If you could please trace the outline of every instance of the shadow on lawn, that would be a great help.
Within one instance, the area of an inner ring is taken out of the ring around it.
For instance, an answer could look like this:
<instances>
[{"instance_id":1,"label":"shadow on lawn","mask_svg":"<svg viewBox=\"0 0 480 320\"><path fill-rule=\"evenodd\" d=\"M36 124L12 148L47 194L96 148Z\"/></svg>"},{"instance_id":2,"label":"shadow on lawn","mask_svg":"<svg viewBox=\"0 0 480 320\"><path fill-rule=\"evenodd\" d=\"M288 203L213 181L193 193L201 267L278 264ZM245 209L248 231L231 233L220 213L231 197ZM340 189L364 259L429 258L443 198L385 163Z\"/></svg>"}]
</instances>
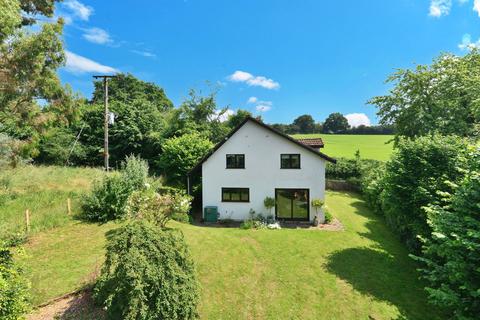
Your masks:
<instances>
[{"instance_id":1,"label":"shadow on lawn","mask_svg":"<svg viewBox=\"0 0 480 320\"><path fill-rule=\"evenodd\" d=\"M382 218L372 213L360 196L353 194L344 194L355 200L351 205L355 208L355 213L368 219L364 224L367 232L357 232L360 236L374 241L374 246L351 248L337 251L329 256L326 266L328 271L347 282L358 292L369 295L379 300L385 301L397 307L401 315L398 319L435 319L440 318L439 313L435 311L428 305L423 282L418 279L415 262L408 257L408 252L387 226ZM432 312L427 312L428 308Z\"/></svg>"}]
</instances>

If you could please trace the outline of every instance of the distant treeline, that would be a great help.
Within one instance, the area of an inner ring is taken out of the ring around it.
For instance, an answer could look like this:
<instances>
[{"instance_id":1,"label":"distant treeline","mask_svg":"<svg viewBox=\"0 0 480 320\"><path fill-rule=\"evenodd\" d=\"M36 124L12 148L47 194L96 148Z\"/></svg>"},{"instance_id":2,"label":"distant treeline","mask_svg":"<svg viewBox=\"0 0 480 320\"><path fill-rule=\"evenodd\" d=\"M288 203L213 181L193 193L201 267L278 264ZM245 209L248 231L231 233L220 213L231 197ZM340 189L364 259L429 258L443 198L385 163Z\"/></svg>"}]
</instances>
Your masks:
<instances>
[{"instance_id":1,"label":"distant treeline","mask_svg":"<svg viewBox=\"0 0 480 320\"><path fill-rule=\"evenodd\" d=\"M335 134L374 134L381 135L394 134L394 125L378 125L370 126L362 125L355 127L351 127L348 123L347 119L340 113L331 113L323 123L315 121L311 115L306 114L298 117L290 124L281 124L279 123L271 124L271 126L285 134L310 134L314 133Z\"/></svg>"}]
</instances>

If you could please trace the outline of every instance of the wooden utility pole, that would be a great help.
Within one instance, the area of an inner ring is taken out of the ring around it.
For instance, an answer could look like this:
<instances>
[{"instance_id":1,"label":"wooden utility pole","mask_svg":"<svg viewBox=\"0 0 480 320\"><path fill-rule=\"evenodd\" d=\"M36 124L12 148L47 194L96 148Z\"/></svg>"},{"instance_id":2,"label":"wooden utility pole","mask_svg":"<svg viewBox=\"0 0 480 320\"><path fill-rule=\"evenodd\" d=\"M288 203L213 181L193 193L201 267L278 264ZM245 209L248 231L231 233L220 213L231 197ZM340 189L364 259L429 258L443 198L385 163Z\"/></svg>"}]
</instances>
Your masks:
<instances>
[{"instance_id":1,"label":"wooden utility pole","mask_svg":"<svg viewBox=\"0 0 480 320\"><path fill-rule=\"evenodd\" d=\"M105 107L104 114L104 162L105 170L109 172L109 155L108 132L109 119L108 98L108 79L116 76L106 75L96 75L92 77L96 78L94 79L99 79L99 78L103 79L104 91L104 109Z\"/></svg>"}]
</instances>

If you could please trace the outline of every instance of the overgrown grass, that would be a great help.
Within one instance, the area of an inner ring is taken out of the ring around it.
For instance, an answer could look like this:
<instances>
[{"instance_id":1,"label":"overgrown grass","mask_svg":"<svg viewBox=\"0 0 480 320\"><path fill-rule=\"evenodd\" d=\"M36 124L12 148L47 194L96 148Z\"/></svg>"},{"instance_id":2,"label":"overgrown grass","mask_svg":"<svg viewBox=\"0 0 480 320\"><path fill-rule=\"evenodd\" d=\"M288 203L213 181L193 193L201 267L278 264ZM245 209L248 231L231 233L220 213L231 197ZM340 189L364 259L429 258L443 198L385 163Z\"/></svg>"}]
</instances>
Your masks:
<instances>
[{"instance_id":1,"label":"overgrown grass","mask_svg":"<svg viewBox=\"0 0 480 320\"><path fill-rule=\"evenodd\" d=\"M321 137L325 144L325 148L321 149L321 151L332 157L339 157L354 158L355 152L360 149L361 158L385 161L389 159L393 149L393 143L385 144L395 136L391 135L348 135L326 134L299 134L297 135L293 135L294 138L312 138Z\"/></svg>"},{"instance_id":2,"label":"overgrown grass","mask_svg":"<svg viewBox=\"0 0 480 320\"><path fill-rule=\"evenodd\" d=\"M72 199L72 213L77 214L80 207L79 203L81 195L88 191L93 181L102 176L103 172L98 169L55 167L42 167L26 166L11 170L0 171L0 239L16 234L23 234L25 230L25 209L30 210L30 217L31 235L41 231L64 225L72 221L72 217L67 215L67 197Z\"/></svg>"},{"instance_id":3,"label":"overgrown grass","mask_svg":"<svg viewBox=\"0 0 480 320\"><path fill-rule=\"evenodd\" d=\"M345 231L333 232L294 229L272 230L241 230L236 228L206 227L171 222L169 226L182 229L195 260L202 290L200 313L202 319L350 319L435 319L440 317L426 302L426 298L413 261L409 258L405 249L386 227L382 219L372 214L358 196L352 194L328 192L326 201L331 213L345 225ZM28 266L32 283L33 303L37 305L53 298L80 288L92 281L103 260L105 239L105 233L119 225L115 223L97 225L77 221L33 236L25 247L27 253L24 261Z\"/></svg>"}]
</instances>

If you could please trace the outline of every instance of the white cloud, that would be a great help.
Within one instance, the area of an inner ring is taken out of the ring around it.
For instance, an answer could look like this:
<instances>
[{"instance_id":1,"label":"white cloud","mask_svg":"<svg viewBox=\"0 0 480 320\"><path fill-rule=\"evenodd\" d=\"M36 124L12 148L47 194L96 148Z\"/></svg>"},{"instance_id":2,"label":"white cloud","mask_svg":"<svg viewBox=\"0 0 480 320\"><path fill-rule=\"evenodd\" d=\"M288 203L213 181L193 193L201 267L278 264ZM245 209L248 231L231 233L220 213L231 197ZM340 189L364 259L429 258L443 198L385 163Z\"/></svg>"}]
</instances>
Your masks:
<instances>
[{"instance_id":1,"label":"white cloud","mask_svg":"<svg viewBox=\"0 0 480 320\"><path fill-rule=\"evenodd\" d=\"M156 54L153 53L148 51L132 50L130 51L134 53L145 57L154 58L156 57Z\"/></svg>"},{"instance_id":2,"label":"white cloud","mask_svg":"<svg viewBox=\"0 0 480 320\"><path fill-rule=\"evenodd\" d=\"M235 112L234 111L230 109L227 109L222 113L223 110L216 110L215 112L215 116L210 118L210 120L217 119L221 122L223 122L227 121L230 116L235 114Z\"/></svg>"},{"instance_id":3,"label":"white cloud","mask_svg":"<svg viewBox=\"0 0 480 320\"><path fill-rule=\"evenodd\" d=\"M278 89L281 85L273 80L263 76L255 76L250 73L236 70L233 74L228 77L229 80L235 82L244 82L248 84L250 86L259 86L268 89Z\"/></svg>"},{"instance_id":4,"label":"white cloud","mask_svg":"<svg viewBox=\"0 0 480 320\"><path fill-rule=\"evenodd\" d=\"M65 0L63 3L63 7L65 7L70 14L74 16L74 17L84 21L88 21L90 16L93 14L93 8L82 3L76 0ZM69 19L71 19L70 16Z\"/></svg>"},{"instance_id":5,"label":"white cloud","mask_svg":"<svg viewBox=\"0 0 480 320\"><path fill-rule=\"evenodd\" d=\"M251 97L247 100L247 103L252 104L257 102L258 100L258 98L253 96Z\"/></svg>"},{"instance_id":6,"label":"white cloud","mask_svg":"<svg viewBox=\"0 0 480 320\"><path fill-rule=\"evenodd\" d=\"M473 10L476 11L480 18L480 0L474 0L473 6Z\"/></svg>"},{"instance_id":7,"label":"white cloud","mask_svg":"<svg viewBox=\"0 0 480 320\"><path fill-rule=\"evenodd\" d=\"M370 126L371 124L370 120L366 114L362 113L353 113L345 115L345 117L348 121L349 125L352 127L357 127L361 125Z\"/></svg>"},{"instance_id":8,"label":"white cloud","mask_svg":"<svg viewBox=\"0 0 480 320\"><path fill-rule=\"evenodd\" d=\"M462 42L458 45L459 49L464 50L470 50L476 48L480 48L480 40L479 38L476 42L472 42L471 35L469 34L464 34L462 38Z\"/></svg>"},{"instance_id":9,"label":"white cloud","mask_svg":"<svg viewBox=\"0 0 480 320\"><path fill-rule=\"evenodd\" d=\"M449 13L452 5L452 0L431 0L430 5L429 11L429 15L435 17L439 17L450 14Z\"/></svg>"},{"instance_id":10,"label":"white cloud","mask_svg":"<svg viewBox=\"0 0 480 320\"><path fill-rule=\"evenodd\" d=\"M94 28L84 29L85 33L83 34L83 38L90 42L98 44L105 44L112 43L113 41L110 36L108 32L100 28L92 27Z\"/></svg>"},{"instance_id":11,"label":"white cloud","mask_svg":"<svg viewBox=\"0 0 480 320\"><path fill-rule=\"evenodd\" d=\"M114 73L119 72L117 69L107 66L98 63L85 57L76 54L66 50L65 52L66 56L66 64L65 69L69 72L76 74L88 73L92 73L96 72L101 73Z\"/></svg>"}]
</instances>

